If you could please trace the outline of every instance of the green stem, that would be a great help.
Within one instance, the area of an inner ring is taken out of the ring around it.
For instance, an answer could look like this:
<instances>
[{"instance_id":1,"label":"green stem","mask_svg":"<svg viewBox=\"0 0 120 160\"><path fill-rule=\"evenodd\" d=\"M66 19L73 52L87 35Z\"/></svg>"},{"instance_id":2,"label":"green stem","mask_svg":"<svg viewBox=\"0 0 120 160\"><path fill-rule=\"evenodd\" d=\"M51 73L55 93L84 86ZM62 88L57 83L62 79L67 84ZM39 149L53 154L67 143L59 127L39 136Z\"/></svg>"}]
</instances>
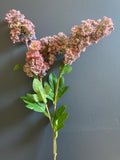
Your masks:
<instances>
[{"instance_id":1,"label":"green stem","mask_svg":"<svg viewBox=\"0 0 120 160\"><path fill-rule=\"evenodd\" d=\"M57 100L58 88L61 75L61 71L60 73L57 81L55 93L55 97L54 108L54 114L55 116L56 106Z\"/></svg>"},{"instance_id":2,"label":"green stem","mask_svg":"<svg viewBox=\"0 0 120 160\"><path fill-rule=\"evenodd\" d=\"M61 75L62 71L62 70L64 66L64 64L62 64L60 72L58 78L55 91L55 95L54 108L54 117L55 115L56 110L57 98L58 91L59 83L60 79L62 74ZM56 160L57 152L57 147L56 136L56 132L53 126L53 160Z\"/></svg>"},{"instance_id":3,"label":"green stem","mask_svg":"<svg viewBox=\"0 0 120 160\"><path fill-rule=\"evenodd\" d=\"M55 95L54 108L54 114L55 116L56 108L57 99L58 89L59 83L61 76L62 70L64 66L64 64L62 64L62 67L59 74L56 86Z\"/></svg>"},{"instance_id":4,"label":"green stem","mask_svg":"<svg viewBox=\"0 0 120 160\"><path fill-rule=\"evenodd\" d=\"M48 114L48 117L52 128L53 130L53 125L52 121L49 110L47 104L45 104L46 109Z\"/></svg>"},{"instance_id":5,"label":"green stem","mask_svg":"<svg viewBox=\"0 0 120 160\"><path fill-rule=\"evenodd\" d=\"M53 160L56 160L57 152L57 146L56 137L56 133L53 128Z\"/></svg>"},{"instance_id":6,"label":"green stem","mask_svg":"<svg viewBox=\"0 0 120 160\"><path fill-rule=\"evenodd\" d=\"M54 129L53 125L50 114L47 104L45 104L45 105L48 115L49 120L53 131L53 160L56 160L57 152L57 148L56 137L56 133Z\"/></svg>"}]
</instances>

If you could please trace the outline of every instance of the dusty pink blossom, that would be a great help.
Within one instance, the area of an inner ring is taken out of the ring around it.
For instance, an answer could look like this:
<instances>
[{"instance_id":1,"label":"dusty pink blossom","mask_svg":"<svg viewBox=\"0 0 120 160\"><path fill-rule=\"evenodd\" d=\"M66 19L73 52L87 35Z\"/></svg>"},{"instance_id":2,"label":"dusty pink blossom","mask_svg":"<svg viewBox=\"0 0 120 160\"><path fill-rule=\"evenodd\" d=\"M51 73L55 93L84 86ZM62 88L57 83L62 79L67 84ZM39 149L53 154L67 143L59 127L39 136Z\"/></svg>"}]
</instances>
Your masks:
<instances>
[{"instance_id":1,"label":"dusty pink blossom","mask_svg":"<svg viewBox=\"0 0 120 160\"><path fill-rule=\"evenodd\" d=\"M41 42L38 40L32 40L29 46L29 49L32 50L40 50L41 48Z\"/></svg>"},{"instance_id":2,"label":"dusty pink blossom","mask_svg":"<svg viewBox=\"0 0 120 160\"><path fill-rule=\"evenodd\" d=\"M40 51L35 51L31 52L33 51L28 51L26 54L26 64L24 66L24 72L26 72L26 74L30 77L34 76L33 75L33 74L37 76L40 76L41 77L46 75L46 71L49 69L49 65L45 62L43 56L38 52Z\"/></svg>"},{"instance_id":3,"label":"dusty pink blossom","mask_svg":"<svg viewBox=\"0 0 120 160\"><path fill-rule=\"evenodd\" d=\"M80 58L80 53L75 53L73 52L68 48L67 47L65 56L64 60L64 64L68 64L71 65L79 56Z\"/></svg>"},{"instance_id":4,"label":"dusty pink blossom","mask_svg":"<svg viewBox=\"0 0 120 160\"><path fill-rule=\"evenodd\" d=\"M18 28L14 29L11 29L10 33L11 35L11 40L14 42L12 43L19 42L20 42L19 36L21 35L21 30Z\"/></svg>"},{"instance_id":5,"label":"dusty pink blossom","mask_svg":"<svg viewBox=\"0 0 120 160\"><path fill-rule=\"evenodd\" d=\"M11 10L7 13L5 17L5 21L9 23L9 24L13 24L13 22L16 23L20 21L20 22L24 22L23 21L25 17L23 13L22 15L20 11L15 11L17 10L13 9ZM12 27L12 26L11 25L11 27Z\"/></svg>"},{"instance_id":6,"label":"dusty pink blossom","mask_svg":"<svg viewBox=\"0 0 120 160\"><path fill-rule=\"evenodd\" d=\"M5 21L8 23L8 27L13 31L11 33L10 31L12 41L14 42L12 43L21 42L28 42L28 41L36 38L35 33L34 27L35 27L31 21L27 19L24 18L26 17L22 14L21 13L20 11L15 11L17 10L13 9L11 10L7 13L5 17ZM18 31L19 29L19 33Z\"/></svg>"},{"instance_id":7,"label":"dusty pink blossom","mask_svg":"<svg viewBox=\"0 0 120 160\"><path fill-rule=\"evenodd\" d=\"M67 40L68 40L68 38L63 32L59 32L58 35L55 35L42 38L40 40L42 44L43 48L47 48L48 52L52 53L50 54L55 54L60 53L60 51L64 48L65 48Z\"/></svg>"},{"instance_id":8,"label":"dusty pink blossom","mask_svg":"<svg viewBox=\"0 0 120 160\"><path fill-rule=\"evenodd\" d=\"M33 58L35 58L33 59L39 58L40 54L39 51L28 51L26 54L26 61L28 61Z\"/></svg>"},{"instance_id":9,"label":"dusty pink blossom","mask_svg":"<svg viewBox=\"0 0 120 160\"><path fill-rule=\"evenodd\" d=\"M30 20L26 19L24 15L19 11L17 11L14 9L9 11L6 15L5 20L8 24L8 26L10 29L11 38L13 42L13 43L20 42L26 42L28 45L28 51L26 54L26 63L24 66L24 70L30 78L34 75L33 74L37 76L42 77L46 74L46 72L50 67L57 60L56 56L57 54L61 54L64 58L63 63L71 65L76 59L80 57L81 52L85 51L87 47L94 43L96 43L102 38L109 35L114 28L113 25L112 19L104 16L102 22L100 18L96 21L90 19L84 20L83 20L81 25L75 25L70 31L70 35L69 37L62 32L60 32L56 35L44 37L39 40L35 40L36 38L35 34L34 25Z\"/></svg>"},{"instance_id":10,"label":"dusty pink blossom","mask_svg":"<svg viewBox=\"0 0 120 160\"><path fill-rule=\"evenodd\" d=\"M90 46L92 43L96 43L102 38L105 36L107 36L112 32L110 31L114 30L113 23L111 19L104 16L103 18L103 22L101 22L101 19L98 19L98 21L90 20L90 19L82 21L82 24L78 26L77 25L72 28L70 32L71 37L70 35L67 45L65 46L71 50L69 52L68 49L66 51L64 63L71 64L76 60L76 55L81 53L81 52L86 50L86 47ZM74 57L74 53L75 54L75 58L72 58L70 57ZM70 58L70 61L69 59Z\"/></svg>"},{"instance_id":11,"label":"dusty pink blossom","mask_svg":"<svg viewBox=\"0 0 120 160\"><path fill-rule=\"evenodd\" d=\"M40 52L39 50L41 49L41 44L39 40L32 40L29 46L28 47L28 52L26 54L26 64L24 66L24 72L26 72L26 73L29 77L33 77L33 75L35 75L41 77L45 76L46 75L46 71L49 69L49 65L46 61L45 63L45 60L43 56Z\"/></svg>"},{"instance_id":12,"label":"dusty pink blossom","mask_svg":"<svg viewBox=\"0 0 120 160\"><path fill-rule=\"evenodd\" d=\"M41 48L40 52L44 57L47 62L48 60L49 65L51 65L55 62L56 58L56 54L64 54L65 52L66 45L68 40L68 38L63 32L59 32L58 35L56 35L45 37L40 39L41 43Z\"/></svg>"}]
</instances>

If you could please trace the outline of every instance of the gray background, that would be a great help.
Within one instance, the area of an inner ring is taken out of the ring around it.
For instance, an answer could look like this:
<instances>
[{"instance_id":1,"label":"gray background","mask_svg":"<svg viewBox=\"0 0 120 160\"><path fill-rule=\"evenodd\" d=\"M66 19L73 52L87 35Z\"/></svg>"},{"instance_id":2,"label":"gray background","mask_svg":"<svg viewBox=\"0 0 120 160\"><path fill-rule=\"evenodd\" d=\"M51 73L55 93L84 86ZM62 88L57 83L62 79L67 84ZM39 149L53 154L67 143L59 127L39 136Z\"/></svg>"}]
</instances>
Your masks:
<instances>
[{"instance_id":1,"label":"gray background","mask_svg":"<svg viewBox=\"0 0 120 160\"><path fill-rule=\"evenodd\" d=\"M21 11L29 19L35 24L37 36L39 38L50 35L56 34L61 31L68 35L72 26L81 24L81 20L86 19L97 19L101 18L105 15L113 19L115 29L110 36L103 39L97 44L90 46L72 66L73 70L70 74L65 76L66 85L70 85L70 89L58 103L58 106L65 104L68 106L67 110L70 115L65 124L65 128L60 131L58 141L58 153L57 160L119 160L120 158L120 8L120 1L118 0L56 0L2 0L0 4L0 160L52 160L52 131L47 119L41 114L28 110L19 97L27 93L32 91L31 85L33 80L29 78L21 71L12 72L15 64L24 64L25 53L27 50L24 45L18 44L13 45L10 39L9 30L3 21L5 15L10 9L14 8Z\"/></svg>"}]
</instances>

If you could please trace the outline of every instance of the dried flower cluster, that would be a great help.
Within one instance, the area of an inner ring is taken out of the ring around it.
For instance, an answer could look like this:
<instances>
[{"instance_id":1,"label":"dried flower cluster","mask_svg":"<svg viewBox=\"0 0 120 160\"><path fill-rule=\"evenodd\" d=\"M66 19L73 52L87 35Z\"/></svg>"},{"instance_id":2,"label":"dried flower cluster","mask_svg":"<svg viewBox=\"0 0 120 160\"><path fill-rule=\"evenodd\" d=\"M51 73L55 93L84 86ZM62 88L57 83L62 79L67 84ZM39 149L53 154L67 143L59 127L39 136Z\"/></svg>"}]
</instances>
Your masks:
<instances>
[{"instance_id":1,"label":"dried flower cluster","mask_svg":"<svg viewBox=\"0 0 120 160\"><path fill-rule=\"evenodd\" d=\"M29 46L28 51L26 54L26 64L24 66L24 72L26 72L29 77L32 77L34 75L41 77L45 75L46 75L46 70L50 69L49 68L49 67L48 63L45 62L43 57L41 53L40 55L41 43L39 40L32 40Z\"/></svg>"},{"instance_id":2,"label":"dried flower cluster","mask_svg":"<svg viewBox=\"0 0 120 160\"><path fill-rule=\"evenodd\" d=\"M35 27L31 21L27 19L25 19L25 17L23 14L22 15L20 11L15 11L17 10L13 9L11 10L6 14L5 21L8 22L8 27L12 30L10 31L11 37L11 41L12 39L13 43L18 42L28 42L29 40L36 39L34 27Z\"/></svg>"},{"instance_id":3,"label":"dried flower cluster","mask_svg":"<svg viewBox=\"0 0 120 160\"><path fill-rule=\"evenodd\" d=\"M26 54L26 63L24 66L24 70L30 78L34 75L41 77L43 77L46 73L46 72L55 61L56 59L56 54L62 54L64 58L63 63L71 65L80 55L81 52L86 50L86 46L87 47L93 43L97 43L99 40L105 36L108 36L114 28L112 20L110 18L104 17L102 23L100 19L97 22L93 20L87 19L89 20L84 20L81 25L77 25L72 28L70 32L70 37L68 37L63 33L61 32L56 35L46 37L42 38L39 40L33 40L31 39L35 39L35 34L34 27L33 23L29 20L25 19L25 16L18 11L14 10L11 10L6 14L5 21L8 22L8 25L11 30L11 32L10 32L13 43L18 42L26 42L31 41L29 46L28 47L28 51Z\"/></svg>"},{"instance_id":4,"label":"dried flower cluster","mask_svg":"<svg viewBox=\"0 0 120 160\"><path fill-rule=\"evenodd\" d=\"M81 52L86 50L86 46L87 47L93 43L97 43L99 40L105 36L108 36L114 28L113 26L113 22L112 22L111 18L108 18L104 16L103 18L103 22L102 23L100 18L97 22L93 20L90 20L90 19L82 21L82 24L78 26L78 25L75 26L71 29L70 34L71 35L69 39L65 56L64 63L67 64L71 64L79 57Z\"/></svg>"}]
</instances>

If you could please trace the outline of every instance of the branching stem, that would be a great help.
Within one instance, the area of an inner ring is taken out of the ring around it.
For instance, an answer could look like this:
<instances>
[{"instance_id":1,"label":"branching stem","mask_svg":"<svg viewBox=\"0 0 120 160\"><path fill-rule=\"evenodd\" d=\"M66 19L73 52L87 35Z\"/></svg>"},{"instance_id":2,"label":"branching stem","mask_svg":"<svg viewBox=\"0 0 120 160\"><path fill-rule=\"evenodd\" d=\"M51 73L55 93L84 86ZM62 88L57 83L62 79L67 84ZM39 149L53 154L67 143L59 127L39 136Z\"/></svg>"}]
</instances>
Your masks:
<instances>
[{"instance_id":1,"label":"branching stem","mask_svg":"<svg viewBox=\"0 0 120 160\"><path fill-rule=\"evenodd\" d=\"M55 96L54 109L54 117L55 115L56 109L57 97L58 91L59 83L61 76L62 70L64 66L64 63L63 65L62 63L61 68L58 78L55 91Z\"/></svg>"},{"instance_id":2,"label":"branching stem","mask_svg":"<svg viewBox=\"0 0 120 160\"><path fill-rule=\"evenodd\" d=\"M59 83L62 73L62 70L64 66L64 64L62 64L61 67L61 69L58 77L55 91L55 95L54 108L54 117L55 115L57 102L57 98ZM57 152L57 147L56 136L56 132L53 126L53 160L56 160Z\"/></svg>"}]
</instances>

